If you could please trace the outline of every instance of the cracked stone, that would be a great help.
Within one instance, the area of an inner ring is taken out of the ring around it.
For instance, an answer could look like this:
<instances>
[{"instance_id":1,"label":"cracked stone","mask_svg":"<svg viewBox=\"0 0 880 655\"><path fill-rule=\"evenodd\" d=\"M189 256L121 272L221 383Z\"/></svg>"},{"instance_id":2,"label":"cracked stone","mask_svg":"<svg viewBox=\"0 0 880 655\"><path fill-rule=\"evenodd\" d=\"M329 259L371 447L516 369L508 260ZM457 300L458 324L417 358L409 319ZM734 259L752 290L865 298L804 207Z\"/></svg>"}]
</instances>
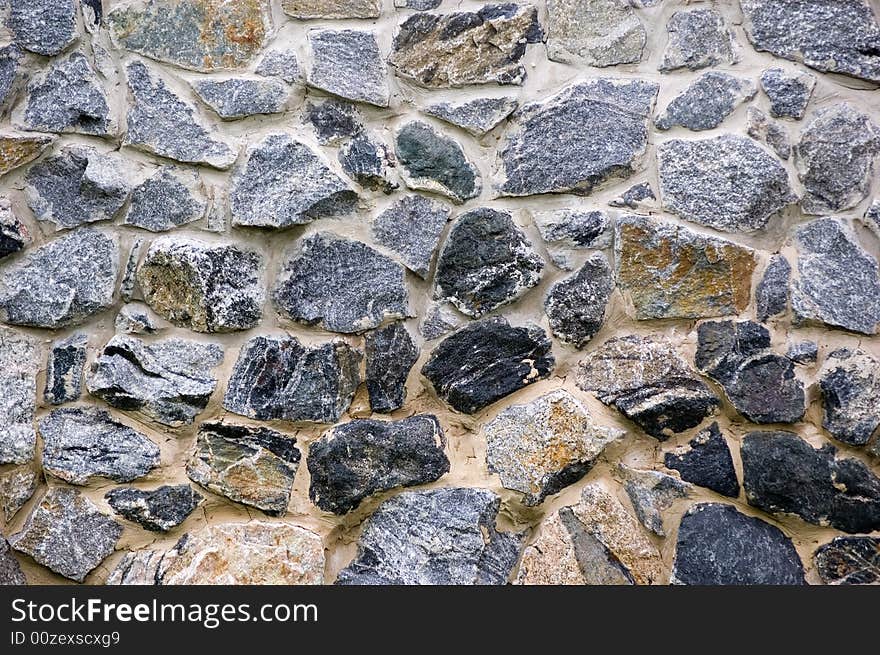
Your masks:
<instances>
[{"instance_id":1,"label":"cracked stone","mask_svg":"<svg viewBox=\"0 0 880 655\"><path fill-rule=\"evenodd\" d=\"M804 115L816 84L816 77L806 72L796 71L791 72L781 68L771 68L762 72L760 79L761 86L770 101L770 114L776 118L789 118L800 120Z\"/></svg>"},{"instance_id":2,"label":"cracked stone","mask_svg":"<svg viewBox=\"0 0 880 655\"><path fill-rule=\"evenodd\" d=\"M681 126L694 131L713 129L719 125L741 104L753 98L758 90L753 82L723 72L711 71L700 76L670 102L664 111L655 121L655 126L662 131L677 126Z\"/></svg>"},{"instance_id":3,"label":"cracked stone","mask_svg":"<svg viewBox=\"0 0 880 655\"><path fill-rule=\"evenodd\" d=\"M381 0L282 0L282 10L289 16L299 19L359 19L376 18L380 16L381 8Z\"/></svg>"},{"instance_id":4,"label":"cracked stone","mask_svg":"<svg viewBox=\"0 0 880 655\"><path fill-rule=\"evenodd\" d=\"M4 537L0 536L0 586L13 585L19 586L27 584L27 580L18 562L12 553L9 544Z\"/></svg>"},{"instance_id":5,"label":"cracked stone","mask_svg":"<svg viewBox=\"0 0 880 655\"><path fill-rule=\"evenodd\" d=\"M532 213L534 221L544 242L548 253L553 264L566 271L574 270L577 251L588 249L606 249L611 243L610 221L607 213L600 211L586 211L571 209L560 210L538 211Z\"/></svg>"},{"instance_id":6,"label":"cracked stone","mask_svg":"<svg viewBox=\"0 0 880 655\"><path fill-rule=\"evenodd\" d=\"M464 322L464 318L456 312L446 303L430 303L425 312L419 327L420 334L427 340L434 340L451 332L462 326Z\"/></svg>"},{"instance_id":7,"label":"cracked stone","mask_svg":"<svg viewBox=\"0 0 880 655\"><path fill-rule=\"evenodd\" d=\"M11 31L14 42L22 48L41 55L52 56L59 54L73 43L78 38L77 27L77 7L74 0L12 0L4 5L9 8L6 25Z\"/></svg>"},{"instance_id":8,"label":"cracked stone","mask_svg":"<svg viewBox=\"0 0 880 655\"><path fill-rule=\"evenodd\" d=\"M0 177L36 159L54 142L56 137L45 135L31 135L25 136L6 133L8 134L0 134Z\"/></svg>"},{"instance_id":9,"label":"cracked stone","mask_svg":"<svg viewBox=\"0 0 880 655\"><path fill-rule=\"evenodd\" d=\"M0 508L3 514L3 521L8 525L19 511L35 493L41 478L31 464L5 469L0 475Z\"/></svg>"},{"instance_id":10,"label":"cracked stone","mask_svg":"<svg viewBox=\"0 0 880 655\"><path fill-rule=\"evenodd\" d=\"M514 112L518 106L517 100L511 97L487 97L461 102L442 102L429 105L423 109L424 113L461 128L473 135L479 137L484 136Z\"/></svg>"},{"instance_id":11,"label":"cracked stone","mask_svg":"<svg viewBox=\"0 0 880 655\"><path fill-rule=\"evenodd\" d=\"M880 538L865 536L863 537L836 537L830 542L819 547L813 556L816 568L823 583L833 585L875 585L880 583Z\"/></svg>"},{"instance_id":12,"label":"cracked stone","mask_svg":"<svg viewBox=\"0 0 880 655\"><path fill-rule=\"evenodd\" d=\"M319 143L326 146L338 146L347 138L355 137L364 130L363 120L355 106L349 103L335 99L330 98L316 104L307 103L304 113L305 119L313 126Z\"/></svg>"},{"instance_id":13,"label":"cracked stone","mask_svg":"<svg viewBox=\"0 0 880 655\"><path fill-rule=\"evenodd\" d=\"M655 206L656 196L649 182L642 182L631 187L618 197L609 201L609 205L613 207L628 208L634 210L650 206L651 207Z\"/></svg>"},{"instance_id":14,"label":"cracked stone","mask_svg":"<svg viewBox=\"0 0 880 655\"><path fill-rule=\"evenodd\" d=\"M636 513L637 518L641 524L658 536L665 537L666 533L663 524L663 512L671 508L677 500L687 498L690 494L690 486L677 478L658 471L634 469L619 463L618 471L624 481L624 487Z\"/></svg>"},{"instance_id":15,"label":"cracked stone","mask_svg":"<svg viewBox=\"0 0 880 655\"><path fill-rule=\"evenodd\" d=\"M791 267L787 259L781 253L772 256L762 277L755 290L756 316L760 322L766 322L769 318L783 314L788 309L789 297L789 282L791 275Z\"/></svg>"},{"instance_id":16,"label":"cracked stone","mask_svg":"<svg viewBox=\"0 0 880 655\"><path fill-rule=\"evenodd\" d=\"M692 71L724 64L729 65L739 62L738 45L720 13L713 9L696 9L675 12L667 23L668 40L659 69L662 73L684 68Z\"/></svg>"},{"instance_id":17,"label":"cracked stone","mask_svg":"<svg viewBox=\"0 0 880 655\"><path fill-rule=\"evenodd\" d=\"M770 120L765 113L756 107L749 107L747 115L747 133L754 139L766 143L781 159L788 160L791 154L791 140L786 130L778 122Z\"/></svg>"},{"instance_id":18,"label":"cracked stone","mask_svg":"<svg viewBox=\"0 0 880 655\"><path fill-rule=\"evenodd\" d=\"M291 49L285 49L283 50L271 50L265 54L255 71L256 74L265 77L272 77L281 79L288 84L292 84L298 81L302 78L302 73L295 50Z\"/></svg>"},{"instance_id":19,"label":"cracked stone","mask_svg":"<svg viewBox=\"0 0 880 655\"><path fill-rule=\"evenodd\" d=\"M130 204L124 219L124 224L131 225L153 232L166 231L200 219L205 215L207 204L203 186L197 172L178 170L172 167L163 167L133 189Z\"/></svg>"},{"instance_id":20,"label":"cracked stone","mask_svg":"<svg viewBox=\"0 0 880 655\"><path fill-rule=\"evenodd\" d=\"M0 259L21 251L32 244L33 239L27 227L18 217L12 209L9 199L4 197L0 197Z\"/></svg>"},{"instance_id":21,"label":"cracked stone","mask_svg":"<svg viewBox=\"0 0 880 655\"><path fill-rule=\"evenodd\" d=\"M605 256L601 253L597 253L590 257L577 273L554 284L550 289L545 299L544 308L548 317L551 331L562 342L571 344L578 348L583 348L602 327L604 323L608 301L614 288L614 278L612 270Z\"/></svg>"},{"instance_id":22,"label":"cracked stone","mask_svg":"<svg viewBox=\"0 0 880 655\"><path fill-rule=\"evenodd\" d=\"M374 136L364 133L360 133L344 145L339 151L338 158L344 172L365 188L390 194L399 187L391 171L396 167L396 159L386 144Z\"/></svg>"},{"instance_id":23,"label":"cracked stone","mask_svg":"<svg viewBox=\"0 0 880 655\"><path fill-rule=\"evenodd\" d=\"M36 435L33 424L36 406L36 380L40 359L38 343L26 334L0 326L0 424L4 425L0 437L0 464L23 464L33 459L35 453Z\"/></svg>"},{"instance_id":24,"label":"cracked stone","mask_svg":"<svg viewBox=\"0 0 880 655\"><path fill-rule=\"evenodd\" d=\"M46 381L43 394L45 401L53 405L57 405L78 400L82 392L82 377L87 355L87 335L83 333L77 333L67 338L54 342L50 351L46 372Z\"/></svg>"},{"instance_id":25,"label":"cracked stone","mask_svg":"<svg viewBox=\"0 0 880 655\"><path fill-rule=\"evenodd\" d=\"M467 200L479 196L482 190L482 180L478 168L468 159L459 143L455 140L437 131L429 125L420 121L412 121L401 127L396 136L396 153L401 166L401 176L408 188L433 192L449 198L458 205Z\"/></svg>"},{"instance_id":26,"label":"cracked stone","mask_svg":"<svg viewBox=\"0 0 880 655\"><path fill-rule=\"evenodd\" d=\"M548 15L547 32L547 55L550 60L571 64L602 67L640 62L647 39L647 34L644 26L627 0L549 0L547 6Z\"/></svg>"},{"instance_id":27,"label":"cracked stone","mask_svg":"<svg viewBox=\"0 0 880 655\"><path fill-rule=\"evenodd\" d=\"M829 354L820 371L819 382L824 410L822 425L835 439L854 446L866 445L880 425L880 361L864 351L841 348Z\"/></svg>"},{"instance_id":28,"label":"cracked stone","mask_svg":"<svg viewBox=\"0 0 880 655\"><path fill-rule=\"evenodd\" d=\"M308 83L314 87L352 101L362 102L382 107L389 107L390 93L385 61L379 49L375 31L315 29L309 31L308 37L312 58L311 68L308 75Z\"/></svg>"},{"instance_id":29,"label":"cracked stone","mask_svg":"<svg viewBox=\"0 0 880 655\"><path fill-rule=\"evenodd\" d=\"M420 351L413 341L411 336L402 323L396 322L367 333L365 337L366 372L365 379L372 412L389 413L403 406L406 395L406 384L409 373L419 357Z\"/></svg>"},{"instance_id":30,"label":"cracked stone","mask_svg":"<svg viewBox=\"0 0 880 655\"><path fill-rule=\"evenodd\" d=\"M679 471L682 480L711 490L728 497L735 498L739 496L740 488L731 453L727 443L721 433L717 422L713 422L709 427L699 432L686 446L664 455L664 463L667 468Z\"/></svg>"},{"instance_id":31,"label":"cracked stone","mask_svg":"<svg viewBox=\"0 0 880 655\"><path fill-rule=\"evenodd\" d=\"M148 550L140 550L126 553L105 581L104 585L159 585L158 575L162 560L164 556L164 551Z\"/></svg>"},{"instance_id":32,"label":"cracked stone","mask_svg":"<svg viewBox=\"0 0 880 655\"><path fill-rule=\"evenodd\" d=\"M231 120L262 114L275 114L283 111L290 94L285 84L277 80L256 80L245 78L230 78L226 79L198 79L191 85L196 95L222 119Z\"/></svg>"},{"instance_id":33,"label":"cracked stone","mask_svg":"<svg viewBox=\"0 0 880 655\"><path fill-rule=\"evenodd\" d=\"M163 486L151 491L132 488L116 488L105 494L105 498L114 511L130 521L137 523L148 530L156 532L165 532L181 524L196 508L204 498L186 484L174 486Z\"/></svg>"},{"instance_id":34,"label":"cracked stone","mask_svg":"<svg viewBox=\"0 0 880 655\"><path fill-rule=\"evenodd\" d=\"M121 308L115 320L115 327L118 332L122 332L128 334L156 334L162 330L162 326L158 325L154 317L146 306L139 303L128 303Z\"/></svg>"},{"instance_id":35,"label":"cracked stone","mask_svg":"<svg viewBox=\"0 0 880 655\"><path fill-rule=\"evenodd\" d=\"M427 279L433 258L443 231L451 215L451 211L447 205L418 195L407 195L397 200L378 216L372 223L372 235L376 242L397 254L404 265L410 270L423 279Z\"/></svg>"}]
</instances>

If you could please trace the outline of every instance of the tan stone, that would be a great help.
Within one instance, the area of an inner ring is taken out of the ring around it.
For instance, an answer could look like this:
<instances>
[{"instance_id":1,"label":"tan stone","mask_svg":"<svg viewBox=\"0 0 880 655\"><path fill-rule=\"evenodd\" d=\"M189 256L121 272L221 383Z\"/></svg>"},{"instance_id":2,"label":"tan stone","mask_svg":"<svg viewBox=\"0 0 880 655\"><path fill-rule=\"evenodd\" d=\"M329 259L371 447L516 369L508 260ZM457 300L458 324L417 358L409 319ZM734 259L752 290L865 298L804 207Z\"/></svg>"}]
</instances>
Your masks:
<instances>
[{"instance_id":1,"label":"tan stone","mask_svg":"<svg viewBox=\"0 0 880 655\"><path fill-rule=\"evenodd\" d=\"M2 510L4 521L8 524L15 515L33 494L37 488L39 480L38 474L31 465L24 465L0 472L0 510Z\"/></svg>"},{"instance_id":2,"label":"tan stone","mask_svg":"<svg viewBox=\"0 0 880 655\"><path fill-rule=\"evenodd\" d=\"M29 136L7 135L0 135L0 176L4 175L17 168L35 159L53 143L54 137L41 135Z\"/></svg>"},{"instance_id":3,"label":"tan stone","mask_svg":"<svg viewBox=\"0 0 880 655\"><path fill-rule=\"evenodd\" d=\"M282 8L286 15L299 19L362 19L379 17L381 10L381 0L282 0Z\"/></svg>"}]
</instances>

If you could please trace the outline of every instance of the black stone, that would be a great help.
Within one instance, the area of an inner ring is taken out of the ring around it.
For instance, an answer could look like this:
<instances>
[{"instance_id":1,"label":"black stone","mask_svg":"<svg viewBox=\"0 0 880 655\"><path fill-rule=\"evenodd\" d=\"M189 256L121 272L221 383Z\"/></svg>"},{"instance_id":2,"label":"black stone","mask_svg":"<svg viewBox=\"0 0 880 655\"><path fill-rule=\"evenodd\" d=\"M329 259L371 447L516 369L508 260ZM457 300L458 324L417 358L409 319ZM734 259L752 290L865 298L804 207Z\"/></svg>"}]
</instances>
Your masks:
<instances>
[{"instance_id":1,"label":"black stone","mask_svg":"<svg viewBox=\"0 0 880 655\"><path fill-rule=\"evenodd\" d=\"M740 488L731 453L726 441L720 431L717 422L713 422L709 427L696 435L688 444L689 450L682 453L666 453L664 459L665 467L679 471L682 480L710 489L722 495L734 498L739 496Z\"/></svg>"},{"instance_id":2,"label":"black stone","mask_svg":"<svg viewBox=\"0 0 880 655\"><path fill-rule=\"evenodd\" d=\"M114 489L105 494L105 498L113 509L123 517L142 526L148 530L156 532L165 532L181 524L196 508L203 498L187 484L174 486L163 486L152 491L147 491L129 487Z\"/></svg>"},{"instance_id":3,"label":"black stone","mask_svg":"<svg viewBox=\"0 0 880 655\"><path fill-rule=\"evenodd\" d=\"M75 334L73 336L55 343L52 348L47 365L44 399L50 404L57 405L78 400L81 394L83 369L86 362L86 353L87 339L85 334Z\"/></svg>"},{"instance_id":4,"label":"black stone","mask_svg":"<svg viewBox=\"0 0 880 655\"><path fill-rule=\"evenodd\" d=\"M406 394L406 382L410 371L418 359L420 351L414 343L411 336L404 326L398 322L368 333L365 338L366 370L366 383L371 407L374 412L390 412L399 408L403 405Z\"/></svg>"},{"instance_id":5,"label":"black stone","mask_svg":"<svg viewBox=\"0 0 880 655\"><path fill-rule=\"evenodd\" d=\"M553 334L563 342L572 344L577 348L583 348L601 328L604 324L607 304L614 287L613 272L604 254L598 253L588 259L577 273L555 284L548 293L544 305Z\"/></svg>"},{"instance_id":6,"label":"black stone","mask_svg":"<svg viewBox=\"0 0 880 655\"><path fill-rule=\"evenodd\" d=\"M880 584L880 538L864 536L856 537L838 537L818 548L814 555L814 561L820 577L825 584L846 585Z\"/></svg>"},{"instance_id":7,"label":"black stone","mask_svg":"<svg viewBox=\"0 0 880 655\"><path fill-rule=\"evenodd\" d=\"M323 145L335 145L347 137L354 137L362 132L364 128L354 106L348 103L333 99L329 99L319 104L307 104L305 111L305 117L315 130L319 142Z\"/></svg>"},{"instance_id":8,"label":"black stone","mask_svg":"<svg viewBox=\"0 0 880 655\"><path fill-rule=\"evenodd\" d=\"M338 158L343 170L363 187L376 191L381 191L389 195L400 186L392 178L390 171L395 165L395 160L387 146L381 141L365 133L361 133L354 137L339 151Z\"/></svg>"},{"instance_id":9,"label":"black stone","mask_svg":"<svg viewBox=\"0 0 880 655\"><path fill-rule=\"evenodd\" d=\"M789 296L789 280L791 273L791 266L783 255L777 254L772 257L755 292L757 319L761 322L766 322L770 317L779 315L785 312L788 306Z\"/></svg>"}]
</instances>

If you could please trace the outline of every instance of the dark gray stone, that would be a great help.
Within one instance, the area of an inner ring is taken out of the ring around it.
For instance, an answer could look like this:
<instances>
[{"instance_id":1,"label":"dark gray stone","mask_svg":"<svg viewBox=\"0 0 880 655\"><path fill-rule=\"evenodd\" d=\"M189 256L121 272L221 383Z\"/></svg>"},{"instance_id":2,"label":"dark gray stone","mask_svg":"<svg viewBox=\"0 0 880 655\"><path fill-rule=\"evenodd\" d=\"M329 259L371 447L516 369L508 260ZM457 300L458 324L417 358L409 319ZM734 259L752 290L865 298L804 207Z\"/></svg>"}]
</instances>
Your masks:
<instances>
[{"instance_id":1,"label":"dark gray stone","mask_svg":"<svg viewBox=\"0 0 880 655\"><path fill-rule=\"evenodd\" d=\"M664 463L667 468L678 471L684 481L706 488L728 497L735 498L739 496L740 486L734 466L731 452L726 441L721 433L717 422L713 422L709 427L701 431L689 441L686 447L664 455Z\"/></svg>"},{"instance_id":2,"label":"dark gray stone","mask_svg":"<svg viewBox=\"0 0 880 655\"><path fill-rule=\"evenodd\" d=\"M798 120L803 118L816 83L816 77L806 72L789 72L782 68L771 68L762 72L760 79L761 86L770 101L770 114L777 118L790 118Z\"/></svg>"},{"instance_id":3,"label":"dark gray stone","mask_svg":"<svg viewBox=\"0 0 880 655\"><path fill-rule=\"evenodd\" d=\"M11 31L15 43L25 49L38 54L49 56L57 55L73 43L77 38L77 8L75 0L8 0L9 13L6 24Z\"/></svg>"},{"instance_id":4,"label":"dark gray stone","mask_svg":"<svg viewBox=\"0 0 880 655\"><path fill-rule=\"evenodd\" d=\"M367 333L365 337L366 372L365 379L372 412L388 413L402 407L406 396L406 383L410 371L418 359L420 352L406 328L399 321Z\"/></svg>"},{"instance_id":5,"label":"dark gray stone","mask_svg":"<svg viewBox=\"0 0 880 655\"><path fill-rule=\"evenodd\" d=\"M229 78L225 79L199 79L192 83L192 88L199 98L223 119L232 120L260 114L274 114L282 112L289 97L289 91L283 82L275 80L257 80L245 78Z\"/></svg>"},{"instance_id":6,"label":"dark gray stone","mask_svg":"<svg viewBox=\"0 0 880 655\"><path fill-rule=\"evenodd\" d=\"M295 50L291 49L285 49L283 50L271 50L265 54L255 71L256 74L265 77L273 77L281 79L288 84L292 84L298 81L302 78L302 73Z\"/></svg>"},{"instance_id":7,"label":"dark gray stone","mask_svg":"<svg viewBox=\"0 0 880 655\"><path fill-rule=\"evenodd\" d=\"M819 576L825 584L836 585L875 585L880 583L880 538L865 536L858 537L836 537L830 542L819 547L814 554L814 560Z\"/></svg>"},{"instance_id":8,"label":"dark gray stone","mask_svg":"<svg viewBox=\"0 0 880 655\"><path fill-rule=\"evenodd\" d=\"M756 107L752 106L747 109L747 133L754 139L765 143L782 159L786 160L790 158L792 146L789 134L779 122L773 121L762 111Z\"/></svg>"},{"instance_id":9,"label":"dark gray stone","mask_svg":"<svg viewBox=\"0 0 880 655\"><path fill-rule=\"evenodd\" d=\"M609 217L604 211L586 211L570 209L533 212L533 218L554 265L564 270L574 270L577 251L588 249L602 249L611 245L611 234Z\"/></svg>"},{"instance_id":10,"label":"dark gray stone","mask_svg":"<svg viewBox=\"0 0 880 655\"><path fill-rule=\"evenodd\" d=\"M362 132L353 138L340 149L338 158L344 172L364 187L374 191L381 191L389 195L399 187L391 171L397 165L394 156L386 144L372 135Z\"/></svg>"},{"instance_id":11,"label":"dark gray stone","mask_svg":"<svg viewBox=\"0 0 880 655\"><path fill-rule=\"evenodd\" d=\"M462 326L466 319L454 310L448 303L430 303L427 308L419 325L419 330L423 338L430 341L436 339L449 333Z\"/></svg>"},{"instance_id":12,"label":"dark gray stone","mask_svg":"<svg viewBox=\"0 0 880 655\"><path fill-rule=\"evenodd\" d=\"M818 358L818 343L811 341L800 341L798 342L790 342L786 356L797 364L804 364L815 363Z\"/></svg>"},{"instance_id":13,"label":"dark gray stone","mask_svg":"<svg viewBox=\"0 0 880 655\"><path fill-rule=\"evenodd\" d=\"M312 29L308 34L312 57L312 61L308 79L310 85L346 99L385 107L389 105L390 93L385 62L380 52L375 33L371 31L323 29Z\"/></svg>"},{"instance_id":14,"label":"dark gray stone","mask_svg":"<svg viewBox=\"0 0 880 655\"><path fill-rule=\"evenodd\" d=\"M33 240L27 227L12 210L11 204L8 198L0 197L0 259L17 253L29 246Z\"/></svg>"},{"instance_id":15,"label":"dark gray stone","mask_svg":"<svg viewBox=\"0 0 880 655\"><path fill-rule=\"evenodd\" d=\"M673 14L667 23L668 40L659 69L662 73L684 68L695 70L725 64L734 64L739 61L738 46L722 15L716 9L695 9L686 11L678 11Z\"/></svg>"},{"instance_id":16,"label":"dark gray stone","mask_svg":"<svg viewBox=\"0 0 880 655\"><path fill-rule=\"evenodd\" d=\"M57 405L78 400L81 396L83 371L86 361L87 336L81 332L67 338L57 341L53 344L50 352L46 370L46 382L44 390L44 400L53 405Z\"/></svg>"},{"instance_id":17,"label":"dark gray stone","mask_svg":"<svg viewBox=\"0 0 880 655\"><path fill-rule=\"evenodd\" d=\"M353 104L330 98L316 104L308 103L304 111L304 117L313 127L320 145L338 146L344 139L355 136L364 130L362 118Z\"/></svg>"},{"instance_id":18,"label":"dark gray stone","mask_svg":"<svg viewBox=\"0 0 880 655\"><path fill-rule=\"evenodd\" d=\"M874 234L880 237L880 198L875 198L866 211L863 222L866 226L874 232Z\"/></svg>"},{"instance_id":19,"label":"dark gray stone","mask_svg":"<svg viewBox=\"0 0 880 655\"><path fill-rule=\"evenodd\" d=\"M207 204L202 183L197 173L189 171L178 171L172 167L163 167L133 189L130 204L125 216L124 223L155 232L166 231L200 219L205 215Z\"/></svg>"},{"instance_id":20,"label":"dark gray stone","mask_svg":"<svg viewBox=\"0 0 880 655\"><path fill-rule=\"evenodd\" d=\"M634 210L646 205L653 205L656 200L656 196L649 182L642 182L631 187L618 197L609 201L609 205L613 207L629 208Z\"/></svg>"},{"instance_id":21,"label":"dark gray stone","mask_svg":"<svg viewBox=\"0 0 880 655\"><path fill-rule=\"evenodd\" d=\"M27 580L18 562L12 552L9 544L4 537L0 536L0 586L5 586L12 585L19 586L27 584Z\"/></svg>"},{"instance_id":22,"label":"dark gray stone","mask_svg":"<svg viewBox=\"0 0 880 655\"><path fill-rule=\"evenodd\" d=\"M342 515L356 508L367 498L383 491L433 482L449 471L450 463L445 453L446 439L437 417L429 414L420 414L398 421L385 421L358 419L336 427L311 444L307 461L310 477L309 498L322 510Z\"/></svg>"},{"instance_id":23,"label":"dark gray stone","mask_svg":"<svg viewBox=\"0 0 880 655\"><path fill-rule=\"evenodd\" d=\"M34 458L36 443L36 433L34 427L37 386L36 378L42 355L36 341L24 333L4 327L0 327L0 424L4 427L0 433L0 464L25 464Z\"/></svg>"},{"instance_id":24,"label":"dark gray stone","mask_svg":"<svg viewBox=\"0 0 880 655\"><path fill-rule=\"evenodd\" d=\"M429 105L423 109L424 113L461 128L474 136L481 137L485 135L497 126L517 109L518 101L511 97L488 97L459 102L442 102Z\"/></svg>"},{"instance_id":25,"label":"dark gray stone","mask_svg":"<svg viewBox=\"0 0 880 655\"><path fill-rule=\"evenodd\" d=\"M479 171L475 165L468 160L459 143L450 137L440 133L426 123L419 121L412 121L403 126L397 133L396 142L396 153L402 167L402 178L409 189L429 191L448 197L458 204L478 196L483 188Z\"/></svg>"},{"instance_id":26,"label":"dark gray stone","mask_svg":"<svg viewBox=\"0 0 880 655\"><path fill-rule=\"evenodd\" d=\"M358 553L354 560L338 574L336 583L344 585L371 585L386 584L409 585L501 585L507 582L520 555L525 535L520 533L497 532L495 523L501 500L489 490L469 488L445 488L425 491L405 492L382 503L366 523L358 545Z\"/></svg>"},{"instance_id":27,"label":"dark gray stone","mask_svg":"<svg viewBox=\"0 0 880 655\"><path fill-rule=\"evenodd\" d=\"M434 350L421 372L431 383L437 395L459 412L471 414L516 391L550 376L555 366L550 340L542 329L534 325L511 326L504 317L493 317L470 323L443 340Z\"/></svg>"},{"instance_id":28,"label":"dark gray stone","mask_svg":"<svg viewBox=\"0 0 880 655\"><path fill-rule=\"evenodd\" d=\"M624 482L624 487L632 504L639 522L653 533L661 537L666 537L666 531L663 525L663 512L672 507L675 502L689 496L691 487L677 478L658 471L634 469L619 463L618 470Z\"/></svg>"},{"instance_id":29,"label":"dark gray stone","mask_svg":"<svg viewBox=\"0 0 880 655\"><path fill-rule=\"evenodd\" d=\"M791 274L791 267L787 259L782 254L775 254L771 258L755 291L756 313L757 319L761 322L766 322L769 318L783 314L787 310L789 301L789 281Z\"/></svg>"},{"instance_id":30,"label":"dark gray stone","mask_svg":"<svg viewBox=\"0 0 880 655\"><path fill-rule=\"evenodd\" d=\"M427 279L433 258L443 231L451 215L449 207L439 202L417 195L407 195L396 201L380 214L372 223L372 235L376 242L398 255L405 266L423 279Z\"/></svg>"},{"instance_id":31,"label":"dark gray stone","mask_svg":"<svg viewBox=\"0 0 880 655\"><path fill-rule=\"evenodd\" d=\"M174 486L163 486L151 491L132 488L116 488L105 494L105 498L114 511L130 521L134 522L153 532L166 532L181 524L197 507L204 498L186 484Z\"/></svg>"},{"instance_id":32,"label":"dark gray stone","mask_svg":"<svg viewBox=\"0 0 880 655\"><path fill-rule=\"evenodd\" d=\"M819 379L819 385L824 406L823 427L835 438L850 445L859 446L867 444L880 425L880 362L872 356L860 350L841 348L830 353L823 365Z\"/></svg>"},{"instance_id":33,"label":"dark gray stone","mask_svg":"<svg viewBox=\"0 0 880 655\"><path fill-rule=\"evenodd\" d=\"M14 43L0 48L0 116L15 103L22 81L26 75L23 69L23 50Z\"/></svg>"},{"instance_id":34,"label":"dark gray stone","mask_svg":"<svg viewBox=\"0 0 880 655\"><path fill-rule=\"evenodd\" d=\"M655 126L662 131L677 126L681 126L694 131L706 130L715 128L741 104L755 96L757 89L753 82L718 71L711 71L702 75L693 82L680 94L671 101L664 111L655 121Z\"/></svg>"},{"instance_id":35,"label":"dark gray stone","mask_svg":"<svg viewBox=\"0 0 880 655\"><path fill-rule=\"evenodd\" d=\"M614 287L614 278L612 270L605 256L599 252L590 257L577 273L553 285L546 296L544 305L552 333L562 342L571 344L582 349L601 328L604 324L607 304Z\"/></svg>"},{"instance_id":36,"label":"dark gray stone","mask_svg":"<svg viewBox=\"0 0 880 655\"><path fill-rule=\"evenodd\" d=\"M676 584L697 585L806 585L803 565L791 540L779 529L760 519L744 515L731 505L712 503L702 503L693 507L683 516L679 527L671 582Z\"/></svg>"}]
</instances>

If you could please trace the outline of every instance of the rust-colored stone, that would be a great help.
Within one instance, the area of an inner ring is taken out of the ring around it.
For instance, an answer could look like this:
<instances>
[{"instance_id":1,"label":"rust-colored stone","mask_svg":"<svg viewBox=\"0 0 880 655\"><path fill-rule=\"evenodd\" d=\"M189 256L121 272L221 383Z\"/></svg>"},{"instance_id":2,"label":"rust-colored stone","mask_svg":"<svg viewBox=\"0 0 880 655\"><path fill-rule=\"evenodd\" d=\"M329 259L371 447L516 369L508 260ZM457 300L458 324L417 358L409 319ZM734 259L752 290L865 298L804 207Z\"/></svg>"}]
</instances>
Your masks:
<instances>
[{"instance_id":1,"label":"rust-colored stone","mask_svg":"<svg viewBox=\"0 0 880 655\"><path fill-rule=\"evenodd\" d=\"M4 175L17 168L35 159L53 143L54 137L40 135L28 136L8 135L0 135L0 176Z\"/></svg>"}]
</instances>

